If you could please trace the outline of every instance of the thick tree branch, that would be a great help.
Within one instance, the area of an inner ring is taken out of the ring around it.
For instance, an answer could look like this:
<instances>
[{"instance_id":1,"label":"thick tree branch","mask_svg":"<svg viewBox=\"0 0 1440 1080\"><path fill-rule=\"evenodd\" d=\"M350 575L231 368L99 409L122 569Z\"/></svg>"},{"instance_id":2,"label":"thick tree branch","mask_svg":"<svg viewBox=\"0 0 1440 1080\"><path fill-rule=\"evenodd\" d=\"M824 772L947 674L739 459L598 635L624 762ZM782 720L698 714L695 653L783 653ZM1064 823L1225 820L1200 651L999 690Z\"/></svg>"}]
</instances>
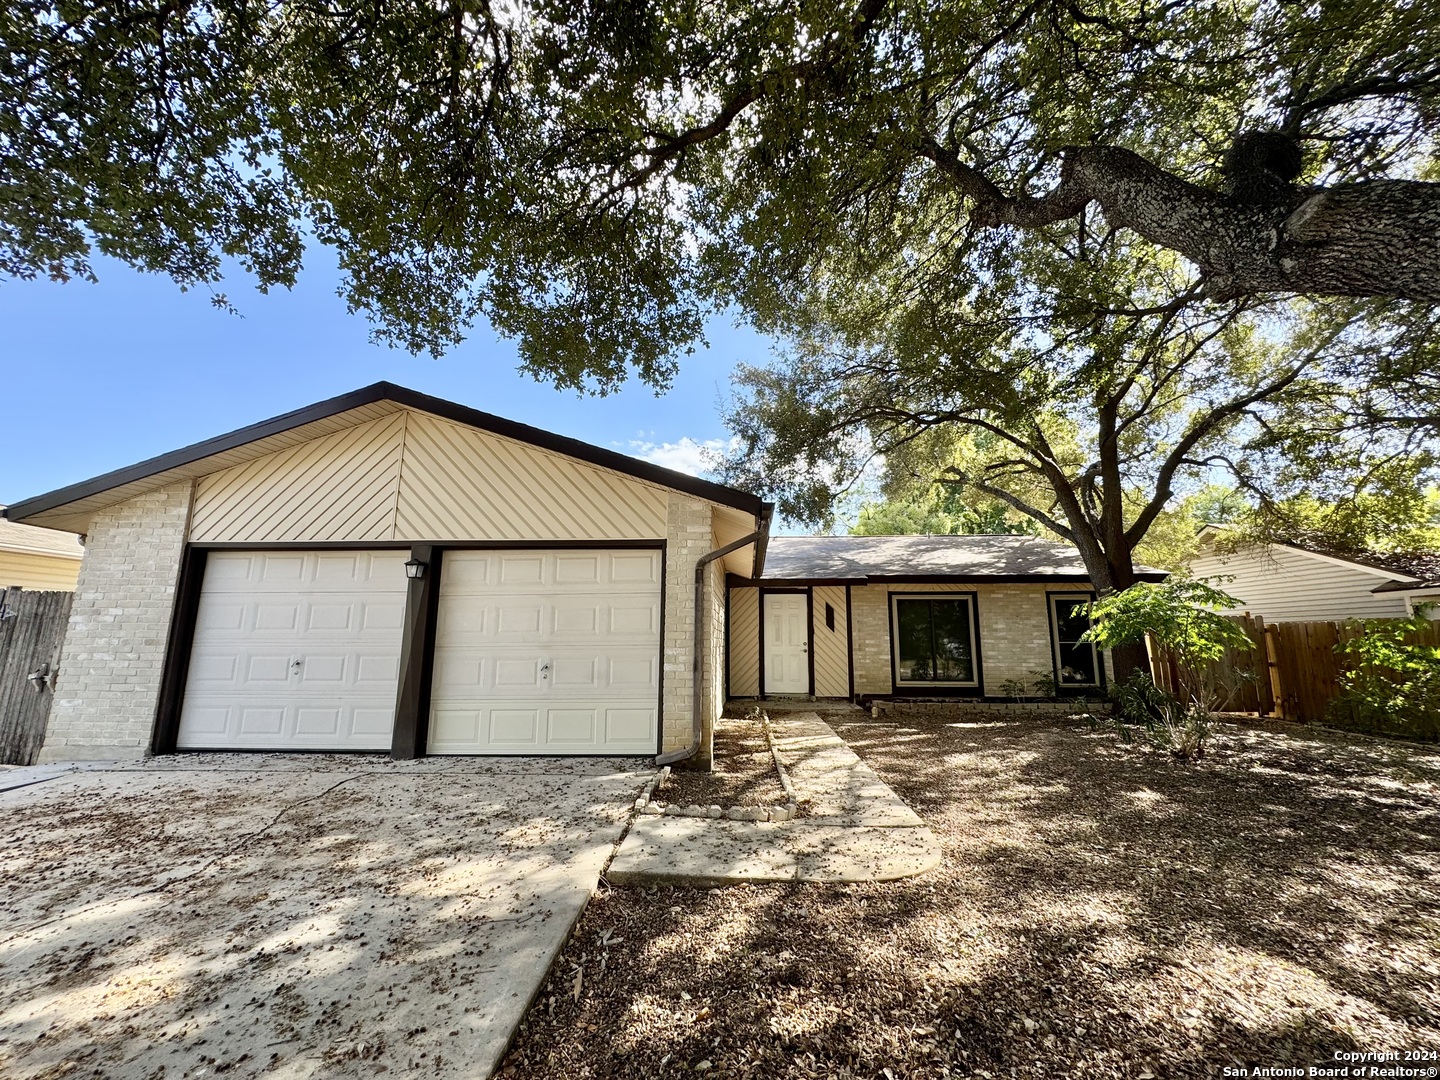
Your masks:
<instances>
[{"instance_id":1,"label":"thick tree branch","mask_svg":"<svg viewBox=\"0 0 1440 1080\"><path fill-rule=\"evenodd\" d=\"M1089 203L1097 202L1110 225L1130 229L1154 244L1180 253L1202 270L1210 297L1220 299L1260 293L1297 293L1361 297L1380 296L1440 302L1440 184L1400 180L1380 180L1308 190L1295 189L1289 199L1247 201L1195 185L1160 168L1127 148L1101 146L1067 148L1058 184L1041 197L1007 195L985 175L927 134L915 140L917 155L933 162L972 203L971 219L977 226L1037 229L1076 217Z\"/></svg>"}]
</instances>

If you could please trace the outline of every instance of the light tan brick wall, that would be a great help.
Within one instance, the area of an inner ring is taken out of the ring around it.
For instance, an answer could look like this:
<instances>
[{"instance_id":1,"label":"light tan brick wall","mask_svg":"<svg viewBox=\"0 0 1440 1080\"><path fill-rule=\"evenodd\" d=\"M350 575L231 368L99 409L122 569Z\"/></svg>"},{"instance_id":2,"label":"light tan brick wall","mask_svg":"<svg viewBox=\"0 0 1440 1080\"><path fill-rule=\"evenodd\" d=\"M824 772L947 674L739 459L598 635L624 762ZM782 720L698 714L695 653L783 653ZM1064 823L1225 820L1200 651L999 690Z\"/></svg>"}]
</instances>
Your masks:
<instances>
[{"instance_id":1,"label":"light tan brick wall","mask_svg":"<svg viewBox=\"0 0 1440 1080\"><path fill-rule=\"evenodd\" d=\"M690 742L693 686L693 649L695 628L694 573L698 558L714 549L711 504L673 492L668 499L665 621L662 660L664 676L661 725L663 752L685 748ZM715 575L724 576L718 560L708 583L707 608L720 604L719 613L710 612L711 641L706 667L706 712L714 710L719 687L712 677L719 669L718 657L723 649L723 596L715 584Z\"/></svg>"},{"instance_id":2,"label":"light tan brick wall","mask_svg":"<svg viewBox=\"0 0 1440 1080\"><path fill-rule=\"evenodd\" d=\"M155 717L176 586L190 508L191 486L186 482L155 491L100 512L91 523L60 662L60 674L40 761L140 759L147 753Z\"/></svg>"},{"instance_id":3,"label":"light tan brick wall","mask_svg":"<svg viewBox=\"0 0 1440 1080\"><path fill-rule=\"evenodd\" d=\"M1083 586L1031 584L961 585L871 585L852 588L856 686L856 694L888 694L893 692L889 626L889 595L898 592L974 592L976 596L984 695L1001 696L1000 684L1010 678L1026 679L1033 692L1034 671L1050 674L1053 669L1046 592L1081 591Z\"/></svg>"}]
</instances>

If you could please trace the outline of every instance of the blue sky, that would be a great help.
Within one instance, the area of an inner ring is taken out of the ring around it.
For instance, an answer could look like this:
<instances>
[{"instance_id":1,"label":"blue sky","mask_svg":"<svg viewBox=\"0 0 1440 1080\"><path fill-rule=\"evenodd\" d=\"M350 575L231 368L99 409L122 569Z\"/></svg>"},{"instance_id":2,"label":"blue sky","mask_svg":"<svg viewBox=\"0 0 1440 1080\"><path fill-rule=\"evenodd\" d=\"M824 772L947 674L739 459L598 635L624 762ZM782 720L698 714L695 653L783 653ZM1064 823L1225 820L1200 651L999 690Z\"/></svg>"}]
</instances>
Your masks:
<instances>
[{"instance_id":1,"label":"blue sky","mask_svg":"<svg viewBox=\"0 0 1440 1080\"><path fill-rule=\"evenodd\" d=\"M438 360L370 344L366 319L350 315L335 291L339 278L328 250L313 244L296 289L260 295L238 274L221 286L242 316L215 309L206 293L181 293L168 279L141 274L113 260L97 260L98 283L0 282L0 348L3 352L5 449L0 454L0 503L18 501L383 379L523 422L693 472L699 463L698 445L725 437L718 407L736 363L767 361L771 345L752 331L716 319L709 329L710 348L684 362L671 390L662 397L636 382L608 398L583 397L542 384L518 372L514 346L481 324L465 344Z\"/></svg>"}]
</instances>

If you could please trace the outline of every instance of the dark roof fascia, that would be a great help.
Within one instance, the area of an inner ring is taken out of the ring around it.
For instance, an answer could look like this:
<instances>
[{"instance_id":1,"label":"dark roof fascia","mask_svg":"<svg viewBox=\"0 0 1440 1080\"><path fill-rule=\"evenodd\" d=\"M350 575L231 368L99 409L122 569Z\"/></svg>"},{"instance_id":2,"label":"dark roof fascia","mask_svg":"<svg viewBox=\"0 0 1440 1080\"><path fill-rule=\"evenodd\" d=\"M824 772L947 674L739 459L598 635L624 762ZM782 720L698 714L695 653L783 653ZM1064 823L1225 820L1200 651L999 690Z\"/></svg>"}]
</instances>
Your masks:
<instances>
[{"instance_id":1,"label":"dark roof fascia","mask_svg":"<svg viewBox=\"0 0 1440 1080\"><path fill-rule=\"evenodd\" d=\"M1372 594L1379 593L1414 592L1433 590L1440 590L1440 581L1416 581L1412 582L1388 581L1370 590Z\"/></svg>"},{"instance_id":2,"label":"dark roof fascia","mask_svg":"<svg viewBox=\"0 0 1440 1080\"><path fill-rule=\"evenodd\" d=\"M12 504L2 512L7 519L16 521L221 453L276 434L356 408L386 400L643 480L750 513L760 522L768 505L756 495L659 466L613 451L383 381L54 491Z\"/></svg>"}]
</instances>

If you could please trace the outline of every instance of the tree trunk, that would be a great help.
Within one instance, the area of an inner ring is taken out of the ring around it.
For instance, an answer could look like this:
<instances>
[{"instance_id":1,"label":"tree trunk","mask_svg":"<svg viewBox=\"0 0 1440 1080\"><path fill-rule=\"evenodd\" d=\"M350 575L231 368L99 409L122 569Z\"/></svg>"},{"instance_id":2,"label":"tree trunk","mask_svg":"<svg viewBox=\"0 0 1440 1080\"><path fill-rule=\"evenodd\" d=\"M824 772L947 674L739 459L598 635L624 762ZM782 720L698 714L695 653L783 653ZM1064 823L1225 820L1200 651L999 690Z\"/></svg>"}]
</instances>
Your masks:
<instances>
[{"instance_id":1,"label":"tree trunk","mask_svg":"<svg viewBox=\"0 0 1440 1080\"><path fill-rule=\"evenodd\" d=\"M1076 543L1098 596L1124 591L1137 581L1132 553L1122 539L1108 551L1090 529L1074 528ZM1112 686L1127 681L1137 672L1149 670L1148 652L1143 642L1115 647L1110 653Z\"/></svg>"}]
</instances>

